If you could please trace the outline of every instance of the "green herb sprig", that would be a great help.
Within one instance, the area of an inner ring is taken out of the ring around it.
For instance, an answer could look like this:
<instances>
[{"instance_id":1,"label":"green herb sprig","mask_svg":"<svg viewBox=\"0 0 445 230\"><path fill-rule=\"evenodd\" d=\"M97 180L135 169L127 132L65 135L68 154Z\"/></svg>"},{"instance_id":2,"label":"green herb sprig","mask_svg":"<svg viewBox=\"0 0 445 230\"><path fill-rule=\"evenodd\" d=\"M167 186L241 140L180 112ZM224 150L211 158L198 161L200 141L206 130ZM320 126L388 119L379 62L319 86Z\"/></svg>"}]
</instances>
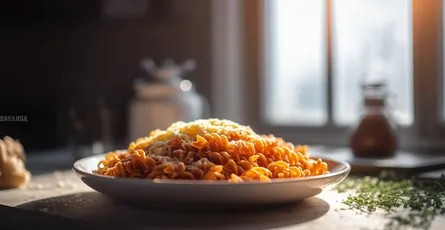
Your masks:
<instances>
[{"instance_id":1,"label":"green herb sprig","mask_svg":"<svg viewBox=\"0 0 445 230\"><path fill-rule=\"evenodd\" d=\"M378 210L383 210L385 215L389 220L384 227L388 229L397 229L403 227L408 227L420 229L429 229L433 220L436 216L445 214L445 175L441 175L440 179L428 180L415 179L391 180L386 180L379 177L349 178L335 188L339 193L352 192L341 202L345 204L351 209L366 213L372 213Z\"/></svg>"}]
</instances>

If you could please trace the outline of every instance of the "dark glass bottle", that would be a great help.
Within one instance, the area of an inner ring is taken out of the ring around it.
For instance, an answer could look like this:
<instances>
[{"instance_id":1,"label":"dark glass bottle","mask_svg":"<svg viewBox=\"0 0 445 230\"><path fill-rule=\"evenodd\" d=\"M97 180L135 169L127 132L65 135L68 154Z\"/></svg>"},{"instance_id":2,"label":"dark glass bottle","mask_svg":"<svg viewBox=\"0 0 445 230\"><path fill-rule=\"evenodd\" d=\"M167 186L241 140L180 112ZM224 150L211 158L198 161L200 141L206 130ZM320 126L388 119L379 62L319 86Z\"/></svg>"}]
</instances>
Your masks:
<instances>
[{"instance_id":1,"label":"dark glass bottle","mask_svg":"<svg viewBox=\"0 0 445 230\"><path fill-rule=\"evenodd\" d=\"M395 124L391 118L390 112L386 105L386 99L387 95L386 86L384 83L375 83L373 84L366 84L362 86L363 92L363 110L358 124L355 128L350 138L350 147L353 153L357 157L389 157L394 155L398 146L398 141Z\"/></svg>"}]
</instances>

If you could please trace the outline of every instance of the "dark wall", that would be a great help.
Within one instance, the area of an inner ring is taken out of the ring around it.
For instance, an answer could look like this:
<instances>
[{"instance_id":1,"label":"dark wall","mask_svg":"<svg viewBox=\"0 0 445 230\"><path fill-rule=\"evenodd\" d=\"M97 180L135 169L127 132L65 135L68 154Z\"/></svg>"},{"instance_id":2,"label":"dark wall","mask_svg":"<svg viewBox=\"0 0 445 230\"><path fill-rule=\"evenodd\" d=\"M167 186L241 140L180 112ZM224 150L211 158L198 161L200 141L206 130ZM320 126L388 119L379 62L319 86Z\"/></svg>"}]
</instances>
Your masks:
<instances>
[{"instance_id":1,"label":"dark wall","mask_svg":"<svg viewBox=\"0 0 445 230\"><path fill-rule=\"evenodd\" d=\"M95 103L97 97L101 95L112 112L113 121L112 126L115 139L123 140L126 134L126 112L129 101L133 95L131 84L134 77L143 73L138 64L142 57L151 57L158 61L171 57L178 60L193 58L198 62L198 69L189 77L196 82L199 92L209 97L210 73L210 0L153 0L143 15L120 17L103 16L103 8L107 1L43 1L7 2L1 4L0 55L1 66L0 71L0 116L13 115L28 115L28 122L0 122L0 136L9 135L22 140L26 147L31 149L50 148L64 145L70 132L70 124L68 120L68 107L73 106L87 116L96 113Z\"/></svg>"}]
</instances>

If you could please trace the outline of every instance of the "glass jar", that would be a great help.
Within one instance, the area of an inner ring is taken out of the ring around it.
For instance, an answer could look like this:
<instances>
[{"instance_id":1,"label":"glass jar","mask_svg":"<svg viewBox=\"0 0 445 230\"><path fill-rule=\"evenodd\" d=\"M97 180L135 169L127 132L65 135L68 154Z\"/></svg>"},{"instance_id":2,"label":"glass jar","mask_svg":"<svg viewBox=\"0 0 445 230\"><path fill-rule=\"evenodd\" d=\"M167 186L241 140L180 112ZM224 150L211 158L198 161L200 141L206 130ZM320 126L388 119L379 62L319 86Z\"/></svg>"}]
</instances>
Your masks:
<instances>
[{"instance_id":1,"label":"glass jar","mask_svg":"<svg viewBox=\"0 0 445 230\"><path fill-rule=\"evenodd\" d=\"M136 79L134 83L135 98L132 99L129 106L129 120L128 141L132 141L140 137L148 136L151 131L157 129L167 129L173 122L180 121L188 122L203 118L208 118L210 115L210 106L205 98L197 92L193 83L189 80L183 79L185 73L194 70L196 65L194 61L190 60L185 62L181 65L175 64L173 60L167 59L162 65L158 66L150 59L144 59L141 64L143 68L147 71L147 75Z\"/></svg>"},{"instance_id":2,"label":"glass jar","mask_svg":"<svg viewBox=\"0 0 445 230\"><path fill-rule=\"evenodd\" d=\"M387 92L386 85L380 82L379 83L365 84L362 86L363 94L363 105L361 117L350 138L350 147L355 157L389 157L394 155L398 147L398 140L396 132L396 126L391 116L391 113L386 104Z\"/></svg>"}]
</instances>

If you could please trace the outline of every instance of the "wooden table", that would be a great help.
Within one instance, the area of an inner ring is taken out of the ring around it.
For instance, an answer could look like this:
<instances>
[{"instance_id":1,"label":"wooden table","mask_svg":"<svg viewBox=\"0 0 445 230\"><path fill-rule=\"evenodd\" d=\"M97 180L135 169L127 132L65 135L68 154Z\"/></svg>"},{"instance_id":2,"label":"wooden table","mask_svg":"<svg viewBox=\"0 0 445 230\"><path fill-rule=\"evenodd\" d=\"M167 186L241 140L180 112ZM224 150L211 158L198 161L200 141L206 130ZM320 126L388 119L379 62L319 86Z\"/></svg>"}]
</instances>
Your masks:
<instances>
[{"instance_id":1,"label":"wooden table","mask_svg":"<svg viewBox=\"0 0 445 230\"><path fill-rule=\"evenodd\" d=\"M20 210L36 211L49 216L74 220L89 223L101 223L101 227L111 226L123 229L302 229L306 230L315 229L331 229L335 230L344 229L384 229L384 225L388 220L378 213L370 216L358 213L348 209L340 202L346 195L330 191L296 204L278 207L250 210L221 210L217 211L193 210L153 209L126 204L106 197L94 191L82 183L71 170L62 170L44 174L33 176L31 183L24 189L0 190L0 204ZM441 216L433 222L431 229L435 230L444 229L445 223L445 216ZM26 214L16 218L26 221ZM50 227L52 222L46 224Z\"/></svg>"}]
</instances>

